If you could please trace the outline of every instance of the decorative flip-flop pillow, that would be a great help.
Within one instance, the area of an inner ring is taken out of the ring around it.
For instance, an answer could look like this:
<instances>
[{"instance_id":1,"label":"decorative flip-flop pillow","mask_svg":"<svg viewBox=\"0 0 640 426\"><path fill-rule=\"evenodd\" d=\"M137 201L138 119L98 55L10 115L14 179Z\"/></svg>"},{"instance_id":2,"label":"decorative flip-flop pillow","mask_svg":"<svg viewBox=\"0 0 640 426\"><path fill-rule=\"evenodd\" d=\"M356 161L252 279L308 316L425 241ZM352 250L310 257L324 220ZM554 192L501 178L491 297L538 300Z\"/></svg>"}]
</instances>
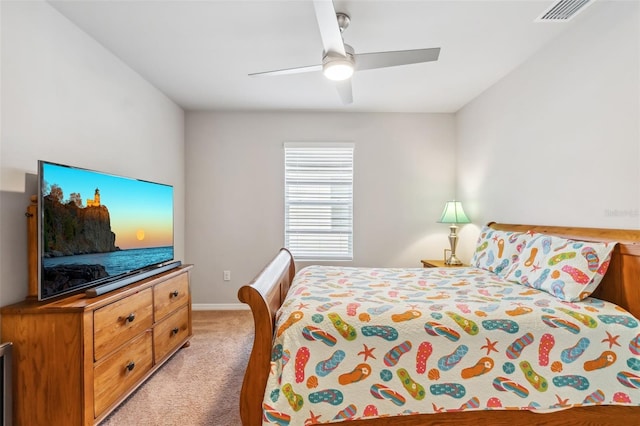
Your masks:
<instances>
[{"instance_id":1,"label":"decorative flip-flop pillow","mask_svg":"<svg viewBox=\"0 0 640 426\"><path fill-rule=\"evenodd\" d=\"M471 262L472 266L491 271L503 277L507 274L514 263L518 262L521 253L525 246L526 242L527 234L520 232L507 232L493 229L485 225L481 230Z\"/></svg>"},{"instance_id":2,"label":"decorative flip-flop pillow","mask_svg":"<svg viewBox=\"0 0 640 426\"><path fill-rule=\"evenodd\" d=\"M601 281L609 265L612 251L616 243L603 243L572 240L543 234L530 232L528 242L518 262L514 264L504 277L508 280L547 292L562 300L569 301L576 301L584 299L594 291Z\"/></svg>"}]
</instances>

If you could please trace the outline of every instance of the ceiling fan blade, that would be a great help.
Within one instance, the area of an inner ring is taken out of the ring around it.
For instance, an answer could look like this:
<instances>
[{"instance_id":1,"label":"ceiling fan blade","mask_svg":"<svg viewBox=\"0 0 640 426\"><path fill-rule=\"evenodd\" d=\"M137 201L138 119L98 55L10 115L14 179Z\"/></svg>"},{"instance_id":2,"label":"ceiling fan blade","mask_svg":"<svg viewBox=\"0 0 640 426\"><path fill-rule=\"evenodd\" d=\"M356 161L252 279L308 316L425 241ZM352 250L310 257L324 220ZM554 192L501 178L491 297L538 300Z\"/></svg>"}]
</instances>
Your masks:
<instances>
[{"instance_id":1,"label":"ceiling fan blade","mask_svg":"<svg viewBox=\"0 0 640 426\"><path fill-rule=\"evenodd\" d=\"M247 74L251 77L262 76L272 76L287 75L301 73L311 72L318 71L322 71L322 65L313 65L309 66L300 67L269 71Z\"/></svg>"},{"instance_id":2,"label":"ceiling fan blade","mask_svg":"<svg viewBox=\"0 0 640 426\"><path fill-rule=\"evenodd\" d=\"M338 25L335 9L332 0L313 0L316 16L324 49L324 53L333 52L342 56L346 56L344 45L340 29Z\"/></svg>"},{"instance_id":3,"label":"ceiling fan blade","mask_svg":"<svg viewBox=\"0 0 640 426\"><path fill-rule=\"evenodd\" d=\"M421 49L383 52L360 54L355 54L355 70L364 70L388 67L434 61L438 60L440 48Z\"/></svg>"},{"instance_id":4,"label":"ceiling fan blade","mask_svg":"<svg viewBox=\"0 0 640 426\"><path fill-rule=\"evenodd\" d=\"M351 104L353 101L351 78L346 80L336 82L336 87L343 103L344 104Z\"/></svg>"}]
</instances>

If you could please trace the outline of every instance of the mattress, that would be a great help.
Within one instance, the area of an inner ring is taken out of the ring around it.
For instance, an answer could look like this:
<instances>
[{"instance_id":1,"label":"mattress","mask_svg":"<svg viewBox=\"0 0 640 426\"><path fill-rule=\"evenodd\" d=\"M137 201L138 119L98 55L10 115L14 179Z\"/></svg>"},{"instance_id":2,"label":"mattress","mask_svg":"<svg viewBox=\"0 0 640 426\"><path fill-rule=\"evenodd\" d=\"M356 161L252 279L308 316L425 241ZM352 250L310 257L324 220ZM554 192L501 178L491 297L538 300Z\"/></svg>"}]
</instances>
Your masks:
<instances>
[{"instance_id":1,"label":"mattress","mask_svg":"<svg viewBox=\"0 0 640 426\"><path fill-rule=\"evenodd\" d=\"M508 281L489 271L475 268L434 268L406 269L309 266L296 275L285 302L278 311L271 358L271 366L263 402L263 424L303 425L382 416L393 416L466 410L529 410L542 413L576 406L605 404L640 405L640 326L633 316L616 305L593 298L574 303L564 302L545 292Z\"/></svg>"}]
</instances>

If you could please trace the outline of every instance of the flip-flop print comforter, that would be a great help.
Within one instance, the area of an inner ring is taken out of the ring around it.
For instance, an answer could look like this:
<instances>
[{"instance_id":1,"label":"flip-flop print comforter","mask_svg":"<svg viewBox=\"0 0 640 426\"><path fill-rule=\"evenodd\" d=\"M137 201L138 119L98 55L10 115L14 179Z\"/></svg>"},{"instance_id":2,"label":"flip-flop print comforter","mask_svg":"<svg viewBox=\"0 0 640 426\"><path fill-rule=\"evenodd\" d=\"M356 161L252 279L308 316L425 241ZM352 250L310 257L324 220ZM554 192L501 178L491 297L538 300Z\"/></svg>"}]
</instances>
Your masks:
<instances>
[{"instance_id":1,"label":"flip-flop print comforter","mask_svg":"<svg viewBox=\"0 0 640 426\"><path fill-rule=\"evenodd\" d=\"M303 425L379 416L466 410L504 409L526 409L543 412L581 405L613 404L640 405L640 326L632 315L613 304L592 298L576 303L564 302L547 293L506 281L491 272L476 268L396 269L347 268L311 266L299 272L278 315L269 376L263 404L265 424Z\"/></svg>"}]
</instances>

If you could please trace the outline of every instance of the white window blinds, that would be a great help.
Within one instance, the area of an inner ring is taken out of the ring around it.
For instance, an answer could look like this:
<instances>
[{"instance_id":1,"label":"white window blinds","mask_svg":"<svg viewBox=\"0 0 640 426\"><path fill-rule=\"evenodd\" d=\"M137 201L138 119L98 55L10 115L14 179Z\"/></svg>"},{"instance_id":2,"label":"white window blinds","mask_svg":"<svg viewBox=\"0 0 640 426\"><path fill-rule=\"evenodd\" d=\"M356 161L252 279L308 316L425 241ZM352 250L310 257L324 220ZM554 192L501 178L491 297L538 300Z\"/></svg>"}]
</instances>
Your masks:
<instances>
[{"instance_id":1,"label":"white window blinds","mask_svg":"<svg viewBox=\"0 0 640 426\"><path fill-rule=\"evenodd\" d=\"M322 144L312 143L284 143L285 159L285 245L292 253L297 260L353 260L353 171L354 145L349 143Z\"/></svg>"}]
</instances>

